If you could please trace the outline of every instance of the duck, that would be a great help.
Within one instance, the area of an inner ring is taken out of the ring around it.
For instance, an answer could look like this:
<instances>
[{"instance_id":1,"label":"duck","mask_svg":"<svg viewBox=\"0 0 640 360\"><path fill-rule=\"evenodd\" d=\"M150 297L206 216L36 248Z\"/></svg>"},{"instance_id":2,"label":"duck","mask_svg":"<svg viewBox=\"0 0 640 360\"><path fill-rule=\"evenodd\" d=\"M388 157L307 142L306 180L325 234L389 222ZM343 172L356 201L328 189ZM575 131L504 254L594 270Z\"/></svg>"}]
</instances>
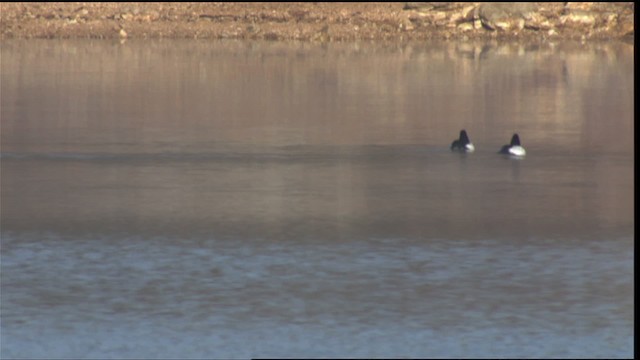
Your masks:
<instances>
[{"instance_id":1,"label":"duck","mask_svg":"<svg viewBox=\"0 0 640 360\"><path fill-rule=\"evenodd\" d=\"M459 135L459 139L453 141L451 145L451 150L453 151L468 152L473 152L475 149L474 145L471 143L467 134L466 130L462 129L464 130L461 130Z\"/></svg>"},{"instance_id":2,"label":"duck","mask_svg":"<svg viewBox=\"0 0 640 360\"><path fill-rule=\"evenodd\" d=\"M519 135L516 133L512 136L510 144L502 146L501 150L498 152L501 154L513 155L514 156L521 157L526 155L526 151L521 145Z\"/></svg>"}]
</instances>

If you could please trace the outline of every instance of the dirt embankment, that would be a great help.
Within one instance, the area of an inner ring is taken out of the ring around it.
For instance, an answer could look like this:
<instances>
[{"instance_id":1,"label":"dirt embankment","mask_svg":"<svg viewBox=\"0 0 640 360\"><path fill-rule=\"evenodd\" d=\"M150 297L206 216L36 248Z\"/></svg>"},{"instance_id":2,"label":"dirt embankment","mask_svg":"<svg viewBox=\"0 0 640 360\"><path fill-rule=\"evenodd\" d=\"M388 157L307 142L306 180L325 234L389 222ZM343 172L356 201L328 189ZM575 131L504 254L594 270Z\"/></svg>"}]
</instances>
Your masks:
<instances>
[{"instance_id":1,"label":"dirt embankment","mask_svg":"<svg viewBox=\"0 0 640 360\"><path fill-rule=\"evenodd\" d=\"M587 2L577 3L468 3L446 2L368 3L118 3L53 3L2 3L0 10L0 38L175 38L248 39L320 41L458 39L476 39L489 38L534 40L559 39L634 39L634 3Z\"/></svg>"}]
</instances>

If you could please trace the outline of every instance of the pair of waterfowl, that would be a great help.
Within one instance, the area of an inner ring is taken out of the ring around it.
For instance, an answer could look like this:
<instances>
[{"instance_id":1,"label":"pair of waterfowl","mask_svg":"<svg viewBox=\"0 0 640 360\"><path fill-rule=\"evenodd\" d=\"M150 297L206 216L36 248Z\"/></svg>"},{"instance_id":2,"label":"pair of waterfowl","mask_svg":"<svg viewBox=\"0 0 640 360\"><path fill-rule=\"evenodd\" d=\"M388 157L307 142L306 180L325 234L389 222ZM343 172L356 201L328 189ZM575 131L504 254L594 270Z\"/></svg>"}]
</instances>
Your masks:
<instances>
[{"instance_id":1,"label":"pair of waterfowl","mask_svg":"<svg viewBox=\"0 0 640 360\"><path fill-rule=\"evenodd\" d=\"M524 156L526 153L525 149L521 146L519 135L516 133L512 136L510 144L502 146L502 147L498 153L516 156ZM451 145L451 151L469 152L473 152L475 149L474 145L470 142L469 138L465 130L460 131L459 139L453 141Z\"/></svg>"}]
</instances>

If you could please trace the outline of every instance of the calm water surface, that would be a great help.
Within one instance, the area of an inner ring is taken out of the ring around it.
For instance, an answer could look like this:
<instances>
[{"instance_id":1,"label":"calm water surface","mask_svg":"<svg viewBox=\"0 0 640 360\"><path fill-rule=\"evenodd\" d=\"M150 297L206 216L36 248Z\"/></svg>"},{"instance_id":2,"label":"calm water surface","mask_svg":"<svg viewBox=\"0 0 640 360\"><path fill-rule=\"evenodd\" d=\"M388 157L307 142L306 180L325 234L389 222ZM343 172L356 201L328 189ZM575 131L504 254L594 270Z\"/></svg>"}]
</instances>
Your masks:
<instances>
[{"instance_id":1,"label":"calm water surface","mask_svg":"<svg viewBox=\"0 0 640 360\"><path fill-rule=\"evenodd\" d=\"M633 355L634 141L633 45L561 43L536 46L462 43L393 45L183 41L30 41L1 42L1 358L30 358L465 357L629 357ZM528 153L525 159L512 159L495 153L518 131ZM468 130L477 152L464 156L447 149L462 127Z\"/></svg>"}]
</instances>

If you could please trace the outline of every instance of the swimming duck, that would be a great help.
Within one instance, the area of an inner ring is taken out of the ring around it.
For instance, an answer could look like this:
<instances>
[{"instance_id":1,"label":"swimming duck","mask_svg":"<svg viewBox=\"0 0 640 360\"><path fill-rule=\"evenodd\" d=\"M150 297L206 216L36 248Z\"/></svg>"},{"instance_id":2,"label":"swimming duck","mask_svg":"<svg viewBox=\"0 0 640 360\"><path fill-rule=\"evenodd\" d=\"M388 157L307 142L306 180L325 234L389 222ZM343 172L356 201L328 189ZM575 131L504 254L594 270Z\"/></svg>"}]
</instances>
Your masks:
<instances>
[{"instance_id":1,"label":"swimming duck","mask_svg":"<svg viewBox=\"0 0 640 360\"><path fill-rule=\"evenodd\" d=\"M466 132L466 130L461 130L460 132L459 139L453 141L451 145L451 151L469 152L473 152L475 149L474 145L470 142L469 138Z\"/></svg>"},{"instance_id":2,"label":"swimming duck","mask_svg":"<svg viewBox=\"0 0 640 360\"><path fill-rule=\"evenodd\" d=\"M506 154L516 156L524 156L526 153L525 149L522 147L520 141L519 136L516 132L512 137L509 145L504 145L499 152L501 154Z\"/></svg>"}]
</instances>

